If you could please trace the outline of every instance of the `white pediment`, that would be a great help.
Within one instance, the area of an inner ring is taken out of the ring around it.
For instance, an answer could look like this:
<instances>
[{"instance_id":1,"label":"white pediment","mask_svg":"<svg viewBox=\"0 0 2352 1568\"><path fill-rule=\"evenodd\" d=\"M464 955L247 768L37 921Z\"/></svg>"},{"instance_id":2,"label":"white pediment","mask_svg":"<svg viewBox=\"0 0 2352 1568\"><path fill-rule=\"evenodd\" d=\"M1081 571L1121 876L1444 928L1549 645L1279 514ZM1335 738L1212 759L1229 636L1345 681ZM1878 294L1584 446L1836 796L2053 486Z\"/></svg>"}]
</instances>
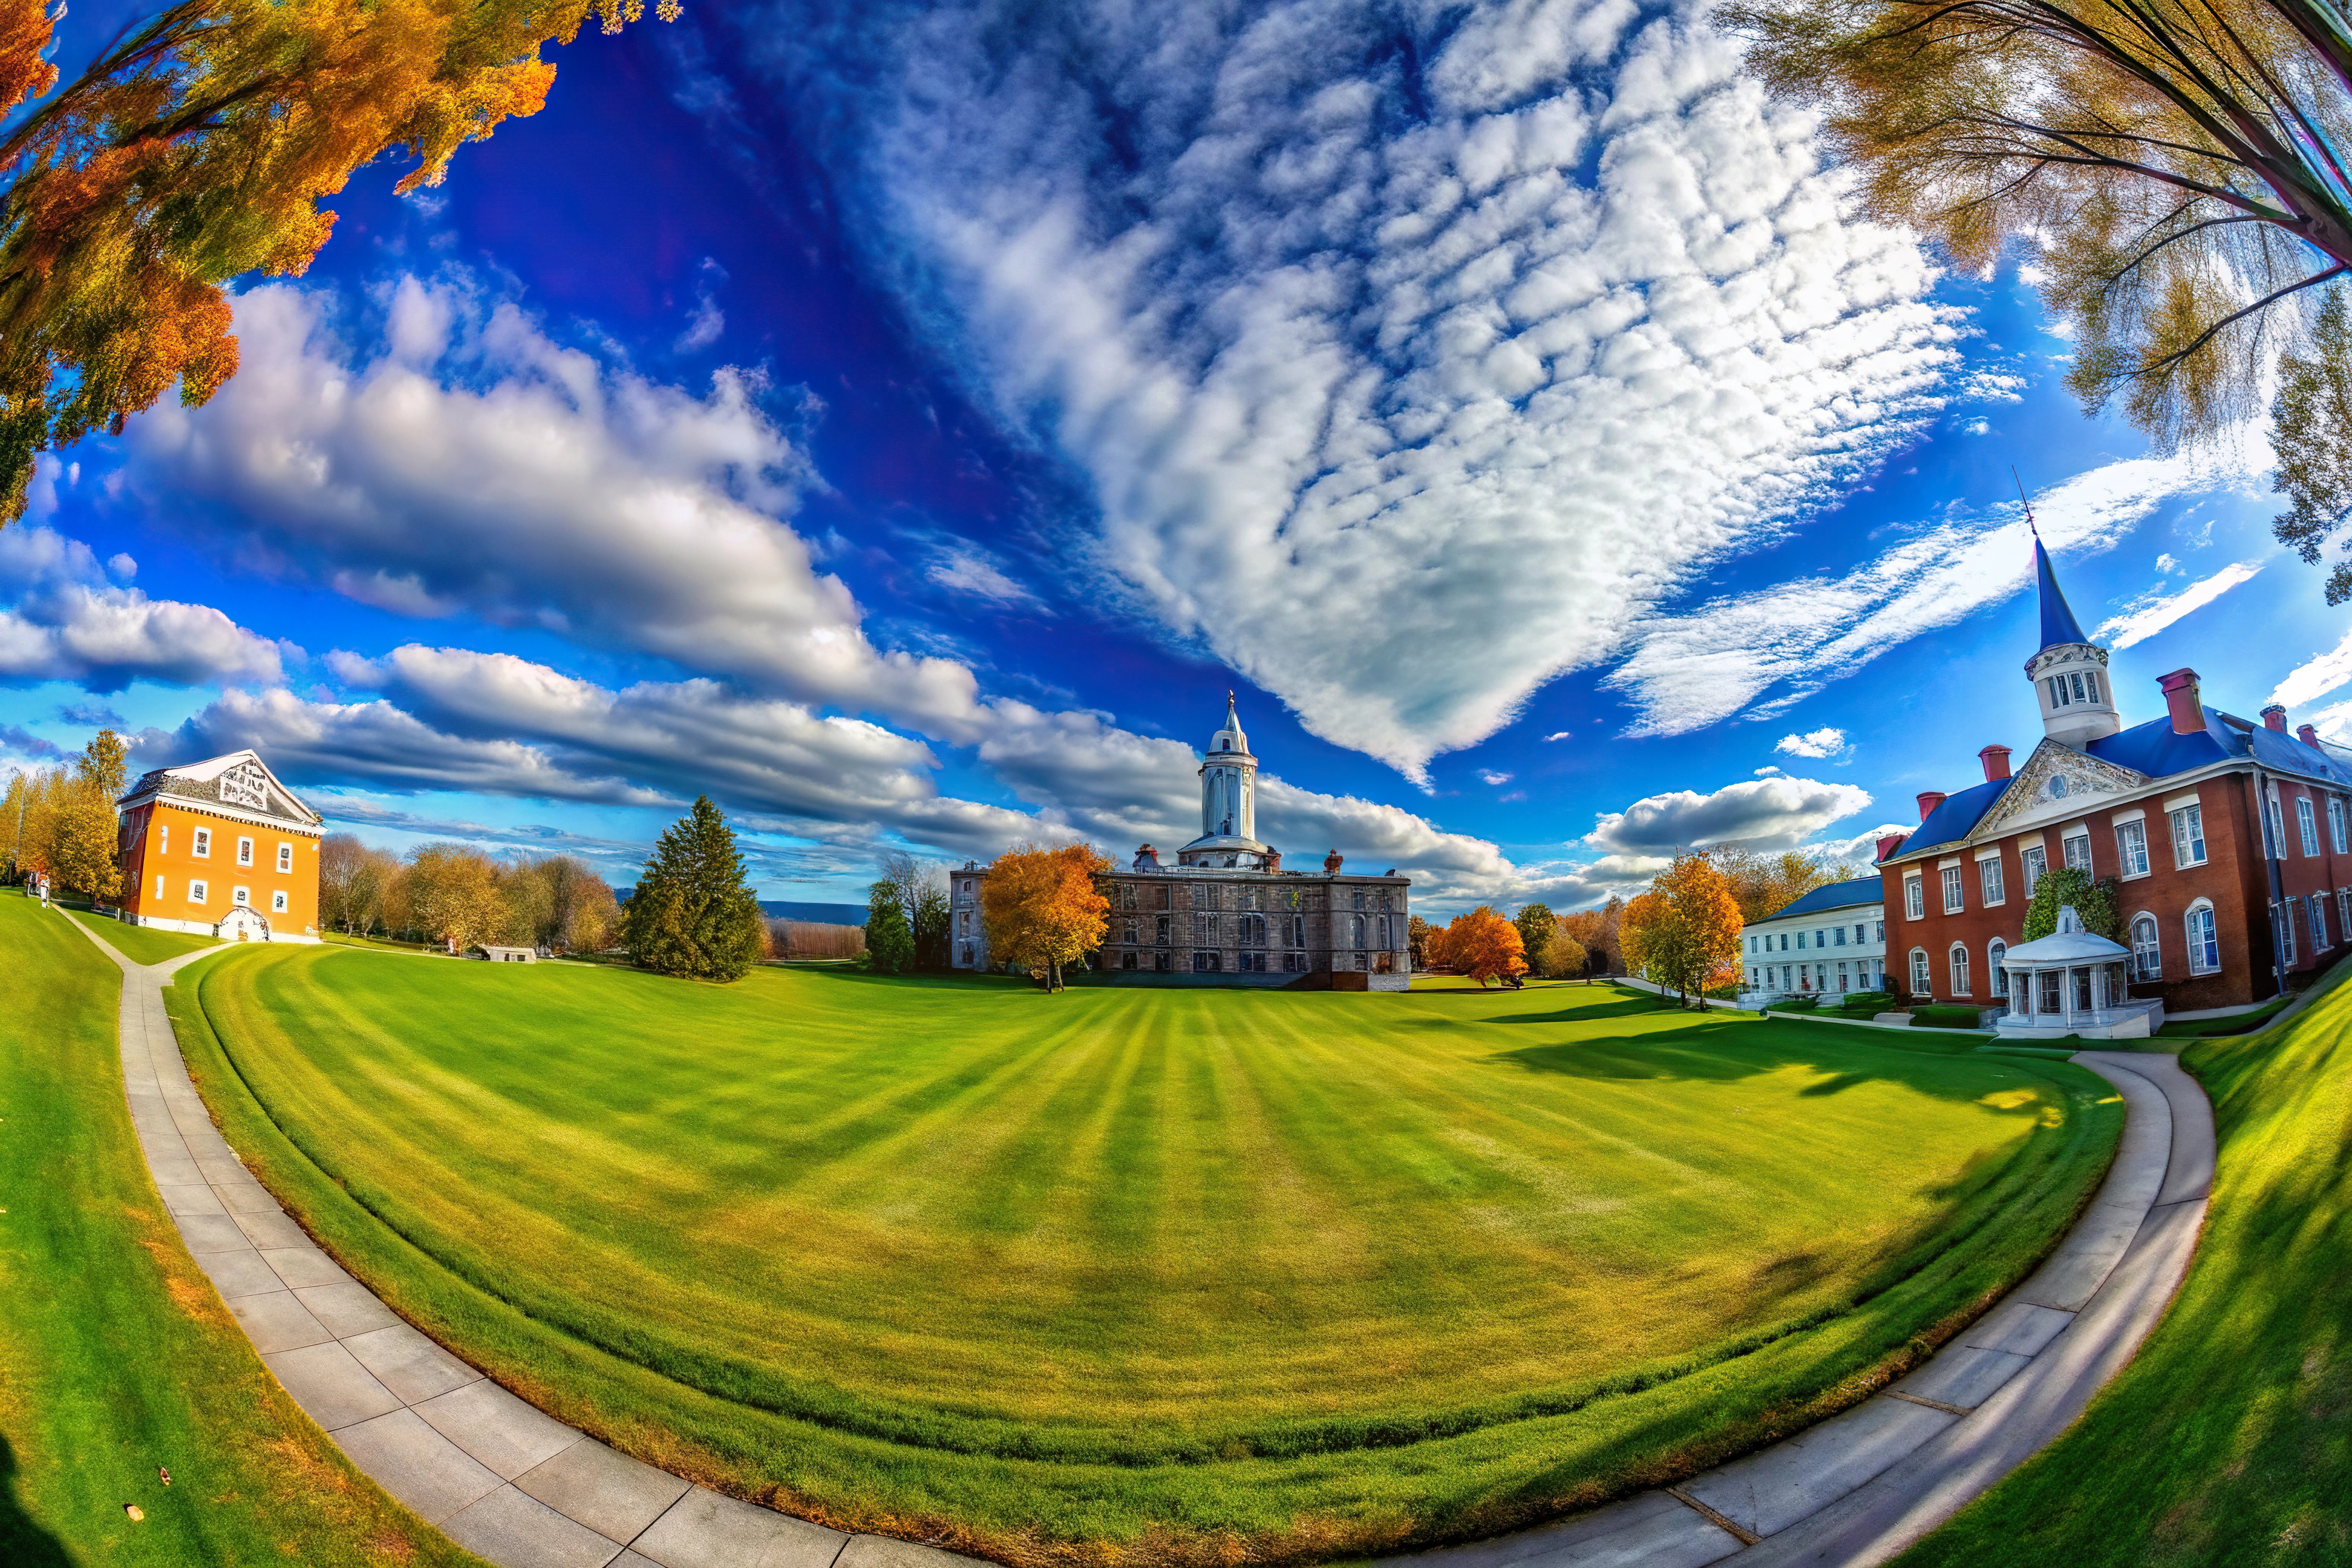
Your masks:
<instances>
[{"instance_id":1,"label":"white pediment","mask_svg":"<svg viewBox=\"0 0 2352 1568\"><path fill-rule=\"evenodd\" d=\"M2071 819L2098 806L2103 797L2126 795L2141 790L2151 782L2147 775L2104 761L2053 740L2044 739L2013 777L2010 784L1969 836L1975 842Z\"/></svg>"}]
</instances>

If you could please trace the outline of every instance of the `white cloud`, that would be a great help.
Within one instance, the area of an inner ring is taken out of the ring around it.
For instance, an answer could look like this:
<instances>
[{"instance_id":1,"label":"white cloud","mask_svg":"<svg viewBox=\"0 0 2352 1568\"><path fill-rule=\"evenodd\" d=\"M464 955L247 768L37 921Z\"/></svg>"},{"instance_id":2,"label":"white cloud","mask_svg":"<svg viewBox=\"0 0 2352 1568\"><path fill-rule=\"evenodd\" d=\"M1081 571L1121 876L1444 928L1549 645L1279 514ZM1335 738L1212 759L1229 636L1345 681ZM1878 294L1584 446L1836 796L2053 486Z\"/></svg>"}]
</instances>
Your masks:
<instances>
[{"instance_id":1,"label":"white cloud","mask_svg":"<svg viewBox=\"0 0 2352 1568\"><path fill-rule=\"evenodd\" d=\"M926 578L958 594L1002 606L1042 607L1042 601L970 546L959 545L943 550L926 568Z\"/></svg>"},{"instance_id":2,"label":"white cloud","mask_svg":"<svg viewBox=\"0 0 2352 1568\"><path fill-rule=\"evenodd\" d=\"M1788 734L1775 744L1775 752L1810 759L1824 758L1849 750L1849 744L1845 731L1836 727L1825 727L1808 732Z\"/></svg>"},{"instance_id":3,"label":"white cloud","mask_svg":"<svg viewBox=\"0 0 2352 1568\"><path fill-rule=\"evenodd\" d=\"M0 679L77 680L97 690L116 690L139 679L190 685L217 680L278 681L287 658L299 658L300 650L260 637L213 607L149 597L139 589L112 585L89 548L43 525L23 524L0 531L0 594L8 603L0 612Z\"/></svg>"},{"instance_id":4,"label":"white cloud","mask_svg":"<svg viewBox=\"0 0 2352 1568\"><path fill-rule=\"evenodd\" d=\"M1491 786L1498 786L1510 781L1513 776L1510 773L1486 769L1480 769L1476 774L1483 782Z\"/></svg>"},{"instance_id":5,"label":"white cloud","mask_svg":"<svg viewBox=\"0 0 2352 1568\"><path fill-rule=\"evenodd\" d=\"M2179 560L2168 552L2165 552L2157 557L2156 565L2160 574L2170 574L2179 571L2182 564Z\"/></svg>"},{"instance_id":6,"label":"white cloud","mask_svg":"<svg viewBox=\"0 0 2352 1568\"><path fill-rule=\"evenodd\" d=\"M2331 692L2352 679L2352 633L2347 633L2335 648L2309 659L2288 673L2274 689L2268 701L2294 709Z\"/></svg>"},{"instance_id":7,"label":"white cloud","mask_svg":"<svg viewBox=\"0 0 2352 1568\"><path fill-rule=\"evenodd\" d=\"M2232 563L2172 595L2152 594L2100 625L2092 634L2095 638L2111 639L2115 649L2127 648L2153 636L2257 574L2264 563L2259 560Z\"/></svg>"},{"instance_id":8,"label":"white cloud","mask_svg":"<svg viewBox=\"0 0 2352 1568\"><path fill-rule=\"evenodd\" d=\"M683 353L698 352L716 342L724 332L725 316L715 299L715 286L728 275L713 259L706 258L701 265L702 278L697 292L697 303L687 327L675 342L675 350Z\"/></svg>"},{"instance_id":9,"label":"white cloud","mask_svg":"<svg viewBox=\"0 0 2352 1568\"><path fill-rule=\"evenodd\" d=\"M1689 790L1664 793L1636 801L1621 812L1599 814L1594 830L1581 841L1595 848L1621 853L1660 852L1715 844L1740 844L1766 849L1790 847L1814 836L1823 827L1868 806L1873 797L1859 787L1781 775L1735 782L1705 795Z\"/></svg>"},{"instance_id":10,"label":"white cloud","mask_svg":"<svg viewBox=\"0 0 2352 1568\"><path fill-rule=\"evenodd\" d=\"M1926 632L1958 622L2028 586L2032 579L2032 540L2014 505L1927 524L1874 560L1838 576L1803 579L1649 617L1638 627L1635 649L1604 683L1623 691L1642 709L1632 732L1674 734L1700 729L1742 711L1763 718L1867 667L1870 661ZM2249 431L2210 454L2118 461L2077 476L2033 498L2041 535L2053 555L2109 548L2168 497L2236 482L2260 468L2258 434ZM1759 705L1758 700L1777 686L1781 694Z\"/></svg>"},{"instance_id":11,"label":"white cloud","mask_svg":"<svg viewBox=\"0 0 2352 1568\"><path fill-rule=\"evenodd\" d=\"M1777 765L1768 764L1753 770L1754 776L1764 777L1780 774L1784 771Z\"/></svg>"},{"instance_id":12,"label":"white cloud","mask_svg":"<svg viewBox=\"0 0 2352 1568\"><path fill-rule=\"evenodd\" d=\"M1288 0L1244 14L1205 5L1022 12L1019 57L992 47L1011 6L971 0L779 47L798 94L853 100L862 135L831 139L918 315L1013 417L1044 431L1091 475L1103 516L1097 557L1179 637L1197 638L1292 706L1308 730L1422 776L1428 758L1489 735L1553 674L1612 657L1647 605L1695 566L1779 531L1792 509L1868 465L1937 406L1936 379L1955 360L1952 318L1924 300L1933 270L1914 242L1842 215L1842 177L1820 171L1807 116L1769 109L1731 44L1680 19L1643 26L1624 1L1489 4L1407 20L1366 0ZM1404 26L1426 47L1411 81L1401 51L1362 47ZM1126 128L1118 157L1101 146L1108 122Z\"/></svg>"},{"instance_id":13,"label":"white cloud","mask_svg":"<svg viewBox=\"0 0 2352 1568\"><path fill-rule=\"evenodd\" d=\"M1877 839L1889 835L1908 836L1918 826L1915 824L1883 824L1845 838L1822 840L1810 846L1837 860L1849 861L1875 862Z\"/></svg>"}]
</instances>

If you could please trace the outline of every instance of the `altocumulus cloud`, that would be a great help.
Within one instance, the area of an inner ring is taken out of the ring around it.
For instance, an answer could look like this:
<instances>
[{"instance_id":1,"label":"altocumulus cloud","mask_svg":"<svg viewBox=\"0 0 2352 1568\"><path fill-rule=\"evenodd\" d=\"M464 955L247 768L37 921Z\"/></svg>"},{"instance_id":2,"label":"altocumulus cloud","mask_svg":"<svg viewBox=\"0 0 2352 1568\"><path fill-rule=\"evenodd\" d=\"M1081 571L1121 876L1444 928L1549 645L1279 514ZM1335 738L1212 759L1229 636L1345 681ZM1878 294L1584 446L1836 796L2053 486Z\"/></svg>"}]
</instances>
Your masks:
<instances>
[{"instance_id":1,"label":"altocumulus cloud","mask_svg":"<svg viewBox=\"0 0 2352 1568\"><path fill-rule=\"evenodd\" d=\"M1601 814L1583 842L1595 848L1623 854L1656 853L1706 845L1738 844L1762 849L1790 848L1815 836L1822 828L1870 805L1873 796L1857 786L1782 775L1738 781L1708 794L1680 790L1646 797L1616 813Z\"/></svg>"},{"instance_id":2,"label":"altocumulus cloud","mask_svg":"<svg viewBox=\"0 0 2352 1568\"><path fill-rule=\"evenodd\" d=\"M1491 734L1552 674L1615 654L1650 603L1696 563L1782 527L1789 511L1910 433L1954 357L1952 320L1922 300L1933 272L1909 239L1839 218L1840 185L1819 170L1805 120L1769 110L1727 46L1684 11L1646 24L1624 0L1536 0L1424 11L1378 0L1295 0L1255 6L1076 5L1049 15L1003 0L873 5L824 20L753 10L760 50L813 113L877 253L918 316L1010 418L1041 431L1090 475L1101 510L1098 560L1181 637L1200 639L1289 704L1310 730L1423 777L1428 758Z\"/></svg>"}]
</instances>

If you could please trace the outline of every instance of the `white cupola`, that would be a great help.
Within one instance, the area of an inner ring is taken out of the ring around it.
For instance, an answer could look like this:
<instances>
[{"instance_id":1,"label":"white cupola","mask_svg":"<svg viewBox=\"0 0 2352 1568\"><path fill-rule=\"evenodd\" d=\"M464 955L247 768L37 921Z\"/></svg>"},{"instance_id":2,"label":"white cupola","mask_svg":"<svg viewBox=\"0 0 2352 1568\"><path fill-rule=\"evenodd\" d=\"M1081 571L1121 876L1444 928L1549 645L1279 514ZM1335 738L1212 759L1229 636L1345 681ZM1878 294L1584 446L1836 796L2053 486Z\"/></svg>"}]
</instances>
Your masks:
<instances>
[{"instance_id":1,"label":"white cupola","mask_svg":"<svg viewBox=\"0 0 2352 1568\"><path fill-rule=\"evenodd\" d=\"M2078 751L2091 742L2115 734L2122 728L2107 675L2109 653L2085 637L2058 586L2048 555L2037 533L2033 542L2041 616L2041 648L2023 668L2034 685L2046 735Z\"/></svg>"},{"instance_id":2,"label":"white cupola","mask_svg":"<svg viewBox=\"0 0 2352 1568\"><path fill-rule=\"evenodd\" d=\"M1228 691L1228 710L1223 726L1215 734L1199 772L1202 787L1202 837L1207 838L1255 840L1255 774L1258 766L1237 719L1233 691Z\"/></svg>"}]
</instances>

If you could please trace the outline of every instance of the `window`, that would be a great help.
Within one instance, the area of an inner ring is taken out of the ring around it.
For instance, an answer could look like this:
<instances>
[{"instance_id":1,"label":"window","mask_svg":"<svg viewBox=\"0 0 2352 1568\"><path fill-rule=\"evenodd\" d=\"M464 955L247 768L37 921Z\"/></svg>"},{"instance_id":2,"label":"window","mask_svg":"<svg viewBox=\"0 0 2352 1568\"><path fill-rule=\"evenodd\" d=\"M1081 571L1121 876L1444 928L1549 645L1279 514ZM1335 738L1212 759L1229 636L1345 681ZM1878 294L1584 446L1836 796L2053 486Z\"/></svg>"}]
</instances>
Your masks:
<instances>
[{"instance_id":1,"label":"window","mask_svg":"<svg viewBox=\"0 0 2352 1568\"><path fill-rule=\"evenodd\" d=\"M165 894L165 878L159 874L155 879L154 898L158 900L163 900Z\"/></svg>"},{"instance_id":2,"label":"window","mask_svg":"<svg viewBox=\"0 0 2352 1568\"><path fill-rule=\"evenodd\" d=\"M1992 995L1998 998L2005 998L2009 994L2008 977L2002 966L2006 952L2006 944L2003 940L1996 938L1990 942L1988 948L1989 985Z\"/></svg>"},{"instance_id":3,"label":"window","mask_svg":"<svg viewBox=\"0 0 2352 1568\"><path fill-rule=\"evenodd\" d=\"M289 895L285 889L275 889L272 894L271 909L273 913L287 913L289 907Z\"/></svg>"},{"instance_id":4,"label":"window","mask_svg":"<svg viewBox=\"0 0 2352 1568\"><path fill-rule=\"evenodd\" d=\"M1963 879L1960 868L1957 867L1943 868L1941 875L1944 913L1959 912L1964 907Z\"/></svg>"},{"instance_id":5,"label":"window","mask_svg":"<svg viewBox=\"0 0 2352 1568\"><path fill-rule=\"evenodd\" d=\"M1922 879L1916 874L1905 879L1905 892L1906 918L1916 921L1924 918L1924 893Z\"/></svg>"},{"instance_id":6,"label":"window","mask_svg":"<svg viewBox=\"0 0 2352 1568\"><path fill-rule=\"evenodd\" d=\"M1865 934L1867 928L1865 922L1857 922L1853 928L1854 944L1858 946L1864 944L1866 939Z\"/></svg>"},{"instance_id":7,"label":"window","mask_svg":"<svg viewBox=\"0 0 2352 1568\"><path fill-rule=\"evenodd\" d=\"M1352 939L1346 945L1360 949L1366 947L1366 919L1360 915L1352 915L1350 919L1349 932Z\"/></svg>"},{"instance_id":8,"label":"window","mask_svg":"<svg viewBox=\"0 0 2352 1568\"><path fill-rule=\"evenodd\" d=\"M1779 950L1784 952L1789 950L1790 942L1790 933L1783 931L1779 933Z\"/></svg>"},{"instance_id":9,"label":"window","mask_svg":"<svg viewBox=\"0 0 2352 1568\"><path fill-rule=\"evenodd\" d=\"M1165 910L1172 909L1172 900L1173 888L1162 885L1156 889L1157 897L1156 909Z\"/></svg>"},{"instance_id":10,"label":"window","mask_svg":"<svg viewBox=\"0 0 2352 1568\"><path fill-rule=\"evenodd\" d=\"M1987 907L2001 905L2005 900L2001 864L1997 857L1980 860L1977 863L1979 873L1981 903Z\"/></svg>"},{"instance_id":11,"label":"window","mask_svg":"<svg viewBox=\"0 0 2352 1568\"><path fill-rule=\"evenodd\" d=\"M192 851L194 858L209 858L211 835L211 829L199 827L194 830Z\"/></svg>"},{"instance_id":12,"label":"window","mask_svg":"<svg viewBox=\"0 0 2352 1568\"><path fill-rule=\"evenodd\" d=\"M1137 886L1131 883L1118 884L1118 906L1122 910L1136 910L1139 908Z\"/></svg>"},{"instance_id":13,"label":"window","mask_svg":"<svg viewBox=\"0 0 2352 1568\"><path fill-rule=\"evenodd\" d=\"M1212 951L1196 951L1192 955L1192 966L1195 973L1211 973L1221 972L1222 966L1221 953Z\"/></svg>"},{"instance_id":14,"label":"window","mask_svg":"<svg viewBox=\"0 0 2352 1568\"><path fill-rule=\"evenodd\" d=\"M1139 921L1133 919L1122 921L1120 940L1123 945L1132 946L1138 944L1139 930Z\"/></svg>"},{"instance_id":15,"label":"window","mask_svg":"<svg viewBox=\"0 0 2352 1568\"><path fill-rule=\"evenodd\" d=\"M2266 835L2269 841L2265 847L2271 858L2284 858L2285 854L2285 833L2283 814L2278 797L2274 792L2266 798Z\"/></svg>"},{"instance_id":16,"label":"window","mask_svg":"<svg viewBox=\"0 0 2352 1568\"><path fill-rule=\"evenodd\" d=\"M289 843L281 843L278 846L278 857L277 870L282 874L290 873L292 869L293 855L293 846ZM1129 891L1129 903L1128 907L1132 907L1132 892L1130 888Z\"/></svg>"},{"instance_id":17,"label":"window","mask_svg":"<svg viewBox=\"0 0 2352 1568\"><path fill-rule=\"evenodd\" d=\"M1835 945L1845 945L1847 941L1845 929L1842 926L1835 931Z\"/></svg>"},{"instance_id":18,"label":"window","mask_svg":"<svg viewBox=\"0 0 2352 1568\"><path fill-rule=\"evenodd\" d=\"M233 890L233 905L238 907L246 907L250 905L250 889L243 886L237 886Z\"/></svg>"},{"instance_id":19,"label":"window","mask_svg":"<svg viewBox=\"0 0 2352 1568\"><path fill-rule=\"evenodd\" d=\"M1845 994L1849 989L1849 964L1844 962L1840 962L1837 966L1837 989L1839 994Z\"/></svg>"},{"instance_id":20,"label":"window","mask_svg":"<svg viewBox=\"0 0 2352 1568\"><path fill-rule=\"evenodd\" d=\"M2217 929L2213 910L2210 903L2200 900L2188 911L2185 918L2190 972L2194 973L2210 973L2220 970Z\"/></svg>"},{"instance_id":21,"label":"window","mask_svg":"<svg viewBox=\"0 0 2352 1568\"><path fill-rule=\"evenodd\" d=\"M169 843L169 824L163 824L158 826L158 846L159 853L168 852Z\"/></svg>"},{"instance_id":22,"label":"window","mask_svg":"<svg viewBox=\"0 0 2352 1568\"><path fill-rule=\"evenodd\" d=\"M1360 888L1353 891L1352 907L1358 910L1367 909L1367 899L1366 890Z\"/></svg>"},{"instance_id":23,"label":"window","mask_svg":"<svg viewBox=\"0 0 2352 1568\"><path fill-rule=\"evenodd\" d=\"M1969 951L1964 945L1956 943L1949 949L1948 959L1950 973L1951 994L1955 996L1965 996L1970 994Z\"/></svg>"},{"instance_id":24,"label":"window","mask_svg":"<svg viewBox=\"0 0 2352 1568\"><path fill-rule=\"evenodd\" d=\"M2321 852L2313 803L2307 795L2298 798L2296 803L2298 826L2304 857L2315 858Z\"/></svg>"},{"instance_id":25,"label":"window","mask_svg":"<svg viewBox=\"0 0 2352 1568\"><path fill-rule=\"evenodd\" d=\"M1929 969L1929 958L1925 950L1914 948L1910 957L1911 977L1910 990L1914 994L1924 995L1930 994L1932 988Z\"/></svg>"},{"instance_id":26,"label":"window","mask_svg":"<svg viewBox=\"0 0 2352 1568\"><path fill-rule=\"evenodd\" d=\"M2063 844L2063 862L2065 866L2088 872L2092 869L2089 836L2086 832L2064 837Z\"/></svg>"},{"instance_id":27,"label":"window","mask_svg":"<svg viewBox=\"0 0 2352 1568\"><path fill-rule=\"evenodd\" d=\"M970 936L971 928L971 910L968 907L958 913L960 935Z\"/></svg>"},{"instance_id":28,"label":"window","mask_svg":"<svg viewBox=\"0 0 2352 1568\"><path fill-rule=\"evenodd\" d=\"M2066 680L2063 676L2050 678L2049 686L2052 695L2052 704L2054 709L2069 705L2070 700Z\"/></svg>"},{"instance_id":29,"label":"window","mask_svg":"<svg viewBox=\"0 0 2352 1568\"><path fill-rule=\"evenodd\" d=\"M2327 800L2331 843L2334 852L2340 854L2347 852L2347 825L2345 803L2341 797L2332 796Z\"/></svg>"},{"instance_id":30,"label":"window","mask_svg":"<svg viewBox=\"0 0 2352 1568\"><path fill-rule=\"evenodd\" d=\"M2149 868L2144 822L2134 821L2122 824L2116 829L2118 853L2122 867L2122 875L2128 877L2148 874Z\"/></svg>"},{"instance_id":31,"label":"window","mask_svg":"<svg viewBox=\"0 0 2352 1568\"><path fill-rule=\"evenodd\" d=\"M200 905L207 902L207 884L202 880L193 880L189 885L188 901Z\"/></svg>"},{"instance_id":32,"label":"window","mask_svg":"<svg viewBox=\"0 0 2352 1568\"><path fill-rule=\"evenodd\" d=\"M2308 899L2310 926L2315 952L2323 951L2332 945L2327 931L2325 895L2315 892Z\"/></svg>"},{"instance_id":33,"label":"window","mask_svg":"<svg viewBox=\"0 0 2352 1568\"><path fill-rule=\"evenodd\" d=\"M2202 831L2201 806L2195 803L2169 814L2173 833L2176 866L2186 867L2203 864L2207 858L2206 844Z\"/></svg>"},{"instance_id":34,"label":"window","mask_svg":"<svg viewBox=\"0 0 2352 1568\"><path fill-rule=\"evenodd\" d=\"M1807 939L1808 933L1802 931L1799 931L1795 934L1796 947L1798 951L1805 951L1807 947Z\"/></svg>"},{"instance_id":35,"label":"window","mask_svg":"<svg viewBox=\"0 0 2352 1568\"><path fill-rule=\"evenodd\" d=\"M2024 896L2030 899L2047 869L2045 848L2039 845L2021 849Z\"/></svg>"},{"instance_id":36,"label":"window","mask_svg":"<svg viewBox=\"0 0 2352 1568\"><path fill-rule=\"evenodd\" d=\"M1885 929L1884 921L1874 922L1875 940L1883 944L1885 939Z\"/></svg>"},{"instance_id":37,"label":"window","mask_svg":"<svg viewBox=\"0 0 2352 1568\"><path fill-rule=\"evenodd\" d=\"M1261 914L1244 914L1240 919L1240 944L1245 947L1265 947L1265 917Z\"/></svg>"},{"instance_id":38,"label":"window","mask_svg":"<svg viewBox=\"0 0 2352 1568\"><path fill-rule=\"evenodd\" d=\"M2158 923L2152 915L2141 914L2134 918L2130 927L2132 979L2138 982L2152 982L2161 978L2160 947Z\"/></svg>"},{"instance_id":39,"label":"window","mask_svg":"<svg viewBox=\"0 0 2352 1568\"><path fill-rule=\"evenodd\" d=\"M1155 945L1162 947L1170 946L1171 942L1171 915L1162 913L1155 916Z\"/></svg>"},{"instance_id":40,"label":"window","mask_svg":"<svg viewBox=\"0 0 2352 1568\"><path fill-rule=\"evenodd\" d=\"M237 839L236 864L241 867L249 867L254 864L254 840L247 837L241 837Z\"/></svg>"},{"instance_id":41,"label":"window","mask_svg":"<svg viewBox=\"0 0 2352 1568\"><path fill-rule=\"evenodd\" d=\"M2284 907L2273 905L2273 917L2280 933L2281 946L2285 963L2291 967L2297 962L2297 910L2299 900L2289 898Z\"/></svg>"},{"instance_id":42,"label":"window","mask_svg":"<svg viewBox=\"0 0 2352 1568\"><path fill-rule=\"evenodd\" d=\"M1814 944L1817 949L1825 949L1830 945L1827 931L1816 930L1814 933Z\"/></svg>"},{"instance_id":43,"label":"window","mask_svg":"<svg viewBox=\"0 0 2352 1568\"><path fill-rule=\"evenodd\" d=\"M2352 889L2339 889L2337 895L2339 929L2347 933L2347 939L2352 939Z\"/></svg>"}]
</instances>

